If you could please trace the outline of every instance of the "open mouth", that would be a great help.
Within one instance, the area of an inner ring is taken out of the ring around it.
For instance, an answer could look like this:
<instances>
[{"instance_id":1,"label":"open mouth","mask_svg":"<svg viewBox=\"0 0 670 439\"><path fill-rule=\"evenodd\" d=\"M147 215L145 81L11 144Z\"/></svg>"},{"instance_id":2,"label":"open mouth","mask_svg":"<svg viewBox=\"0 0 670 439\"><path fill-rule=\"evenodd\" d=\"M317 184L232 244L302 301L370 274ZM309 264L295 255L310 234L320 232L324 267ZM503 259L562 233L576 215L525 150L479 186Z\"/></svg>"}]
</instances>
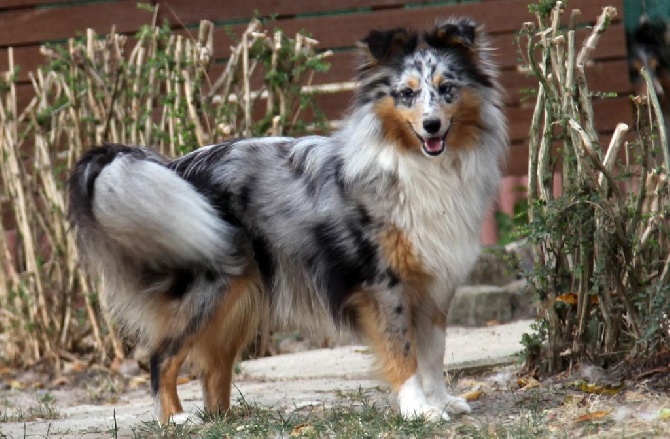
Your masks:
<instances>
[{"instance_id":1,"label":"open mouth","mask_svg":"<svg viewBox=\"0 0 670 439\"><path fill-rule=\"evenodd\" d=\"M436 137L424 138L422 139L423 143L423 149L428 155L435 156L440 154L445 150L444 136L442 137Z\"/></svg>"},{"instance_id":2,"label":"open mouth","mask_svg":"<svg viewBox=\"0 0 670 439\"><path fill-rule=\"evenodd\" d=\"M442 136L428 137L423 137L415 132L416 136L420 140L422 144L422 148L425 153L430 156L438 156L444 151L446 147L445 140L449 130L448 128Z\"/></svg>"}]
</instances>

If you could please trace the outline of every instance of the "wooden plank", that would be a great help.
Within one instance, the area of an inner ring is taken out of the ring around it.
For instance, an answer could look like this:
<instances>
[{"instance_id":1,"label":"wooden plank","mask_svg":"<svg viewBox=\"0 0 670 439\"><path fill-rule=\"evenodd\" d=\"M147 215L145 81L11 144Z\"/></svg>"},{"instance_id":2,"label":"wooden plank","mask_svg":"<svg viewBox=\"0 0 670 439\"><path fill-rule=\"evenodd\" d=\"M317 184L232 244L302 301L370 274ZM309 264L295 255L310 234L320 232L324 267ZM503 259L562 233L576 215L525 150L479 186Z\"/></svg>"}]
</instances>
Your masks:
<instances>
[{"instance_id":1,"label":"wooden plank","mask_svg":"<svg viewBox=\"0 0 670 439\"><path fill-rule=\"evenodd\" d=\"M58 7L69 4L76 3L81 3L81 0L0 0L0 11L7 9L12 9L33 7L37 6L40 7L50 7L48 6ZM137 0L112 0L120 2L124 1L133 1L137 2Z\"/></svg>"},{"instance_id":2,"label":"wooden plank","mask_svg":"<svg viewBox=\"0 0 670 439\"><path fill-rule=\"evenodd\" d=\"M527 141L520 141L511 144L507 163L503 170L505 175L518 176L526 176L528 171L529 151ZM611 141L613 132L611 131L599 132L599 140L602 147L606 149ZM552 154L558 154L563 145L559 141L552 143ZM636 134L629 132L624 138L627 143L636 140ZM625 148L622 148L619 159L625 159ZM557 170L561 170L561 164L558 162Z\"/></svg>"},{"instance_id":3,"label":"wooden plank","mask_svg":"<svg viewBox=\"0 0 670 439\"><path fill-rule=\"evenodd\" d=\"M613 131L617 123L621 122L632 123L632 104L627 96L622 96L615 98L594 100L593 106L596 116L596 126L599 131ZM513 107L507 107L506 112L508 118L510 138L512 142L522 141L528 138L528 133L533 111L533 104ZM353 92L341 92L327 95L318 95L313 98L321 110L331 119L336 120L342 118L351 101Z\"/></svg>"},{"instance_id":4,"label":"wooden plank","mask_svg":"<svg viewBox=\"0 0 670 439\"><path fill-rule=\"evenodd\" d=\"M609 99L595 99L593 102L593 107L596 118L596 129L600 132L613 132L617 124L621 122L631 124L633 117L633 109L631 101L628 97L617 97ZM533 107L509 107L506 111L509 127L510 139L512 143L527 141L533 111Z\"/></svg>"},{"instance_id":5,"label":"wooden plank","mask_svg":"<svg viewBox=\"0 0 670 439\"><path fill-rule=\"evenodd\" d=\"M204 18L214 21L224 21L249 19L257 15L264 16L276 15L280 17L291 16L299 14L332 13L339 11L358 9L358 10L403 7L405 2L401 0L259 0L252 1L244 0L227 0L223 2L219 2L208 0L158 0L160 17L167 19L171 22L189 24L197 23ZM435 3L429 1L420 3Z\"/></svg>"},{"instance_id":6,"label":"wooden plank","mask_svg":"<svg viewBox=\"0 0 670 439\"><path fill-rule=\"evenodd\" d=\"M588 66L585 73L591 92L607 93L612 92L625 96L631 92L632 88L628 74L628 64L626 60L617 60L610 62L595 63ZM536 98L527 99L527 94L523 91L528 88L537 89L538 80L534 77L514 71L506 71L501 77L501 84L507 95L505 99L506 104L510 106L518 106L524 101L533 106Z\"/></svg>"},{"instance_id":7,"label":"wooden plank","mask_svg":"<svg viewBox=\"0 0 670 439\"><path fill-rule=\"evenodd\" d=\"M0 17L3 23L0 27L0 46L23 45L73 37L89 28L93 28L100 34L108 33L114 25L117 32L126 33L136 32L142 25L150 22L152 17L150 12L138 9L136 2L130 1L82 4L56 8L34 9L20 9L0 13Z\"/></svg>"},{"instance_id":8,"label":"wooden plank","mask_svg":"<svg viewBox=\"0 0 670 439\"><path fill-rule=\"evenodd\" d=\"M528 2L524 0L492 0L483 5L479 3L443 4L432 6L436 1L421 2L426 6L404 9L404 3L397 0L259 0L252 2L245 0L228 0L224 2L214 2L210 0L159 0L161 18L167 18L171 23L188 25L197 23L204 18L214 21L229 21L253 18L257 12L262 16L276 15L280 18L301 14L332 13L349 10L361 12L343 16L352 19L352 24L357 23L361 16L369 15L368 9L398 9L385 11L389 16L377 16L381 11L374 12L377 19L364 18L367 30L374 21L376 27L431 25L437 17L452 15L470 16L487 25L492 33L517 30L522 22L533 20L533 16L528 12ZM593 22L604 6L621 4L621 0L591 0L578 5L582 12L582 22ZM349 26L345 26L342 30L349 33ZM430 11L426 14L419 11Z\"/></svg>"},{"instance_id":9,"label":"wooden plank","mask_svg":"<svg viewBox=\"0 0 670 439\"><path fill-rule=\"evenodd\" d=\"M28 71L34 71L41 65L45 64L45 58L39 53L39 46L14 47L13 50L14 65L20 67L19 72L18 81L28 81ZM8 49L4 48L0 50L0 72L8 71L9 66Z\"/></svg>"},{"instance_id":10,"label":"wooden plank","mask_svg":"<svg viewBox=\"0 0 670 439\"><path fill-rule=\"evenodd\" d=\"M332 56L324 60L330 64L329 71L315 76L315 83L330 83L348 81L354 77L354 73L358 58L358 51L353 50L339 51ZM594 61L622 60L626 58L625 39L622 25L617 25L602 36L600 43L594 52L593 57ZM503 35L493 38L492 45L495 49L494 60L500 64L501 70L509 70L516 71L518 67L518 56L513 45L514 35ZM216 74L219 67L217 65L213 73ZM215 53L219 52L215 44ZM622 72L628 72L626 67Z\"/></svg>"},{"instance_id":11,"label":"wooden plank","mask_svg":"<svg viewBox=\"0 0 670 439\"><path fill-rule=\"evenodd\" d=\"M73 3L78 0L0 0L0 11L11 9L26 8L43 5L47 6L50 4L60 4Z\"/></svg>"},{"instance_id":12,"label":"wooden plank","mask_svg":"<svg viewBox=\"0 0 670 439\"><path fill-rule=\"evenodd\" d=\"M630 93L632 89L628 74L628 64L626 60L613 60L590 64L586 70L587 79L592 92L614 92L624 96ZM505 99L505 104L511 106L521 105L523 100L534 104L534 99L527 100L527 89L536 89L538 82L533 76L513 70L508 70L503 72L500 79L501 85L506 94ZM338 56L330 59L332 68L327 72L322 72L314 74L313 84L332 84L353 80L353 56ZM225 65L216 65L210 69L209 76L215 80L223 71ZM261 78L257 77L257 81L252 81L252 87L255 88L259 86Z\"/></svg>"},{"instance_id":13,"label":"wooden plank","mask_svg":"<svg viewBox=\"0 0 670 439\"><path fill-rule=\"evenodd\" d=\"M264 29L271 30L278 25L287 35L294 36L297 32L306 31L319 41L319 49L330 49L351 48L368 33L373 21L374 27L383 28L391 28L408 24L407 17L387 15L397 12L394 10L378 12L374 14L361 16L338 16L322 17L306 20L282 20L278 22L269 22ZM518 60L517 47L515 43L517 30L521 28L522 20L517 20L514 32L491 35L491 46L496 49L493 56L503 69L516 67ZM597 59L618 57L622 58L626 56L625 34L623 24L619 23L611 26L602 37L593 56ZM235 35L241 35L247 24L233 26L229 29L220 27L215 29L214 34L215 41L214 54L215 58L226 58L230 52L229 48L234 42L230 35L230 31ZM434 21L434 13L428 13L424 10L419 10L417 14L413 15L415 22L425 24ZM580 44L590 31L586 29L580 29L577 34L577 42ZM186 34L185 30L179 33Z\"/></svg>"},{"instance_id":14,"label":"wooden plank","mask_svg":"<svg viewBox=\"0 0 670 439\"><path fill-rule=\"evenodd\" d=\"M332 83L352 80L358 56L356 50L349 50L338 52L326 60L330 65L329 71L315 75L314 84ZM594 54L594 60L625 59L625 36L622 24L615 24L604 34ZM14 47L14 64L20 66L19 81L28 81L28 71L34 71L39 66L45 64L45 59L39 52L39 45ZM497 35L492 40L492 47L496 48L494 55L496 61L500 63L503 70L516 69L518 57L514 45L514 35ZM229 53L230 40L226 34L224 42L220 37L215 43L215 56L219 58L225 58ZM7 49L0 49L0 71L4 71L8 68ZM220 63L212 67L211 76L216 77L223 71L224 65ZM580 42L587 34L587 30L581 30L578 35ZM613 91L624 91L618 85ZM133 39L129 38L129 46L133 44ZM620 71L619 66L615 70Z\"/></svg>"}]
</instances>

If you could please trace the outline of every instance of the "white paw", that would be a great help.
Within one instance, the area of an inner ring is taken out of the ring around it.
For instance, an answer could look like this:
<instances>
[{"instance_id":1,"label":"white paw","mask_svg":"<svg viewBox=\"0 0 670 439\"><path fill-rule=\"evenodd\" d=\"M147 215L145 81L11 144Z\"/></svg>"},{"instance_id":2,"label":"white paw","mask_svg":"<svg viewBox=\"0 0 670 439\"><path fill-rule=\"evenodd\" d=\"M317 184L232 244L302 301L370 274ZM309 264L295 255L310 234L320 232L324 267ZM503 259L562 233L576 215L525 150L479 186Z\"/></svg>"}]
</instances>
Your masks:
<instances>
[{"instance_id":1,"label":"white paw","mask_svg":"<svg viewBox=\"0 0 670 439\"><path fill-rule=\"evenodd\" d=\"M405 406L400 408L401 416L406 419L415 419L420 418L430 422L436 422L441 420L448 421L450 420L448 413L436 407L432 406L426 404L426 405Z\"/></svg>"},{"instance_id":2,"label":"white paw","mask_svg":"<svg viewBox=\"0 0 670 439\"><path fill-rule=\"evenodd\" d=\"M175 424L178 425L182 425L188 423L192 423L195 419L193 415L189 413L183 412L182 413L178 413L171 416L170 421Z\"/></svg>"},{"instance_id":3,"label":"white paw","mask_svg":"<svg viewBox=\"0 0 670 439\"><path fill-rule=\"evenodd\" d=\"M471 408L467 401L463 398L450 395L445 388L443 389L438 388L430 392L426 392L427 397L426 397L429 404L444 409L446 412L454 414L471 413Z\"/></svg>"},{"instance_id":4,"label":"white paw","mask_svg":"<svg viewBox=\"0 0 670 439\"><path fill-rule=\"evenodd\" d=\"M471 413L472 409L466 400L462 398L449 395L442 403L441 405L447 412L455 414Z\"/></svg>"},{"instance_id":5,"label":"white paw","mask_svg":"<svg viewBox=\"0 0 670 439\"><path fill-rule=\"evenodd\" d=\"M403 384L398 393L398 401L401 415L407 419L411 419L422 418L428 421L450 420L447 412L433 405L429 404L423 392L416 376L413 376Z\"/></svg>"}]
</instances>

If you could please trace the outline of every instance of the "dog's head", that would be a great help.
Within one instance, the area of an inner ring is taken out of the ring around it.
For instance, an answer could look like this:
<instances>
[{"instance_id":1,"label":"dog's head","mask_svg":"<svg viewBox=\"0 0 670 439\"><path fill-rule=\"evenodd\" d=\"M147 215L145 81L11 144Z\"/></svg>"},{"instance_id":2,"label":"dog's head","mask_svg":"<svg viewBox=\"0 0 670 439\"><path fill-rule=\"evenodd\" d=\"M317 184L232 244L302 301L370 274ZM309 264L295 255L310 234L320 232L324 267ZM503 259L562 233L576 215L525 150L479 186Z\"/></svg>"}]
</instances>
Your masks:
<instances>
[{"instance_id":1,"label":"dog's head","mask_svg":"<svg viewBox=\"0 0 670 439\"><path fill-rule=\"evenodd\" d=\"M421 41L416 33L401 28L384 31L372 31L361 42L362 60L358 70L358 79L361 85L356 97L356 106L370 105L380 121L385 138L404 150L420 151L429 156L439 156L448 148L470 148L476 145L481 129L481 107L485 98L483 90L494 87L495 74L484 53L486 42L480 40L480 32L472 20L461 18L453 18L438 23L432 30L425 33Z\"/></svg>"}]
</instances>

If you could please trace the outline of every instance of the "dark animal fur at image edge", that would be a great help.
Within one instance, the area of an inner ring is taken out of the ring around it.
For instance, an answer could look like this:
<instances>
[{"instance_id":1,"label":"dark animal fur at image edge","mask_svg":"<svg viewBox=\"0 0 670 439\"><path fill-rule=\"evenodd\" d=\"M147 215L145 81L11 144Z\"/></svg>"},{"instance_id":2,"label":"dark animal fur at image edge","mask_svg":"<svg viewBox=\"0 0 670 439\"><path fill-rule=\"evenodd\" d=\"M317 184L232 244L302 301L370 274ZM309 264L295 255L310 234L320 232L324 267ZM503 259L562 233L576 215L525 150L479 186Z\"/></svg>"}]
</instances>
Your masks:
<instances>
[{"instance_id":1,"label":"dark animal fur at image edge","mask_svg":"<svg viewBox=\"0 0 670 439\"><path fill-rule=\"evenodd\" d=\"M103 301L124 332L138 335L151 352L151 384L159 422L184 418L175 381L187 354L201 365L205 410L224 413L228 408L234 360L255 333L259 319L271 318L277 324L317 331L351 327L371 344L382 376L396 392L400 413L407 418L448 419L450 414L471 411L466 401L448 394L443 373L446 315L456 287L465 280L480 251L480 227L500 179L500 168L509 143L496 70L484 31L468 18L449 18L422 34L405 29L373 30L360 43L361 60L357 71L358 89L343 126L329 137L311 136L299 138L274 137L233 140L202 148L172 161L144 147L108 145L89 150L78 162L70 179L69 207L81 254L89 269L103 278Z\"/></svg>"}]
</instances>

